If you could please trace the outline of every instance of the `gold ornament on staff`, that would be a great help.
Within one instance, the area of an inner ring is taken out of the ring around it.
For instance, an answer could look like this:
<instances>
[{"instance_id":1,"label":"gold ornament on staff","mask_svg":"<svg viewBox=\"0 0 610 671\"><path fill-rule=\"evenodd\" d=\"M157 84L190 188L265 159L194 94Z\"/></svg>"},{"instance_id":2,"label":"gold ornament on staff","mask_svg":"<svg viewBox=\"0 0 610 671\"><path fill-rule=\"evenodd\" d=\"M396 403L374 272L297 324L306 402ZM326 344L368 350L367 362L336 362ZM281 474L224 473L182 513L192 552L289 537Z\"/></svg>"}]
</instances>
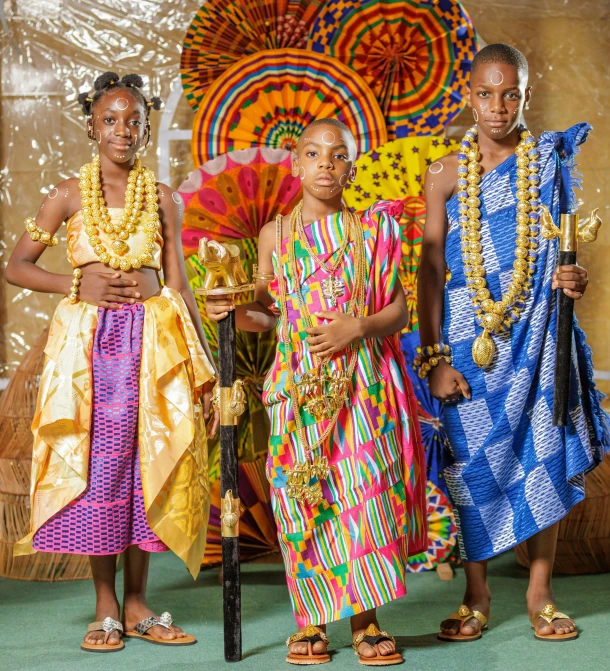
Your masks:
<instances>
[{"instance_id":1,"label":"gold ornament on staff","mask_svg":"<svg viewBox=\"0 0 610 671\"><path fill-rule=\"evenodd\" d=\"M562 237L566 238L566 244L562 247L573 247L574 243L569 243L569 238L576 236L579 241L586 243L596 242L598 231L602 224L602 219L598 216L599 208L594 208L591 213L590 217L586 219L581 223L578 222L578 215L571 215L576 217L575 223L574 232L568 231L565 226L561 229L556 226L548 209L546 206L541 206L541 231L542 237L548 240ZM571 251L568 248L563 251Z\"/></svg>"},{"instance_id":2,"label":"gold ornament on staff","mask_svg":"<svg viewBox=\"0 0 610 671\"><path fill-rule=\"evenodd\" d=\"M233 498L232 490L227 490L226 494L221 500L221 512L220 516L221 524L221 535L226 538L239 537L239 522L241 507L240 498Z\"/></svg>"},{"instance_id":3,"label":"gold ornament on staff","mask_svg":"<svg viewBox=\"0 0 610 671\"><path fill-rule=\"evenodd\" d=\"M221 243L202 238L199 243L198 255L202 266L206 269L206 274L203 287L197 290L197 293L206 296L234 295L254 289L255 283L249 283L241 262L239 249L237 245Z\"/></svg>"}]
</instances>

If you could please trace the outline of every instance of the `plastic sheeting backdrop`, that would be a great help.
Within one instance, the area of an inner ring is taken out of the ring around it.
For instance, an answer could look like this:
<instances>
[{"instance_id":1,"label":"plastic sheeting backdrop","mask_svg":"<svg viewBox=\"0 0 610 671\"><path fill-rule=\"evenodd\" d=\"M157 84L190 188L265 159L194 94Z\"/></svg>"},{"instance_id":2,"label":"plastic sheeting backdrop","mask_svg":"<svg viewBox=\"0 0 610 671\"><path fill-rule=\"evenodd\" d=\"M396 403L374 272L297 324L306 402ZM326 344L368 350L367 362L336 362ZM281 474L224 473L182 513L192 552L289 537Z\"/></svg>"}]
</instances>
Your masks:
<instances>
[{"instance_id":1,"label":"plastic sheeting backdrop","mask_svg":"<svg viewBox=\"0 0 610 671\"><path fill-rule=\"evenodd\" d=\"M192 126L192 111L181 95L179 80L179 59L185 28L200 5L200 0L14 0L4 2L1 44L2 90L2 168L0 172L1 217L0 221L1 259L3 267L22 232L26 216L36 216L45 194L58 182L77 175L79 167L89 160L92 152L85 133L85 123L77 101L78 93L92 87L95 77L105 70L117 71L121 75L134 72L142 75L146 84L145 93L159 95L167 102L177 82L177 107L151 113L152 141L143 157L145 163L157 172L159 126L186 128ZM0 378L7 377L18 364L24 353L48 324L59 297L18 289L0 281ZM170 186L178 186L192 168L188 142L171 145ZM51 271L70 273L65 244L65 226L59 230L60 244L44 253L39 264Z\"/></svg>"}]
</instances>

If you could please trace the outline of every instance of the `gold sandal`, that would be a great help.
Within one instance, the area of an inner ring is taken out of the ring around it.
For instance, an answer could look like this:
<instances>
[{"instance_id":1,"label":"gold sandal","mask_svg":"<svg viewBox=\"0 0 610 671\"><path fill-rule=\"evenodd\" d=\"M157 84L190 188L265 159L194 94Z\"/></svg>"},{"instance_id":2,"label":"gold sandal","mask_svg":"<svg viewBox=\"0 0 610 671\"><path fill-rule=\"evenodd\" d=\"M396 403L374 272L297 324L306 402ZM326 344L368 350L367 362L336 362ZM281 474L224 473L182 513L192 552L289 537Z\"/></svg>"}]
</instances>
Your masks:
<instances>
[{"instance_id":1,"label":"gold sandal","mask_svg":"<svg viewBox=\"0 0 610 671\"><path fill-rule=\"evenodd\" d=\"M440 632L437 636L438 640L453 642L469 642L478 640L482 637L482 632L488 628L488 619L480 611L472 610L467 605L461 605L456 613L449 616L446 620L458 620L464 623L470 619L474 618L479 621L481 625L481 629L473 635L463 635L459 630L457 634L451 634Z\"/></svg>"},{"instance_id":2,"label":"gold sandal","mask_svg":"<svg viewBox=\"0 0 610 671\"><path fill-rule=\"evenodd\" d=\"M395 638L384 631L380 631L374 623L371 623L364 632L362 632L355 637L352 645L356 654L359 658L359 663L368 666L387 666L400 664L404 662L404 658L400 653L396 652L386 655L381 655L378 644L384 640L388 640L396 644ZM376 657L366 657L360 654L358 650L359 646L363 642L373 647L376 653Z\"/></svg>"},{"instance_id":3,"label":"gold sandal","mask_svg":"<svg viewBox=\"0 0 610 671\"><path fill-rule=\"evenodd\" d=\"M578 637L578 633L576 630L565 634L557 634L557 633L546 635L539 634L535 626L538 619L541 618L546 621L549 625L556 619L571 619L569 616L561 612L555 610L555 608L552 604L548 604L540 611L535 612L530 621L534 630L535 639L546 641L559 641L572 640Z\"/></svg>"},{"instance_id":4,"label":"gold sandal","mask_svg":"<svg viewBox=\"0 0 610 671\"><path fill-rule=\"evenodd\" d=\"M289 637L286 642L287 647L296 642L306 642L308 645L308 652L306 655L289 652L285 661L291 664L300 665L316 665L330 662L330 656L327 652L321 653L313 653L313 645L319 641L323 641L328 647L329 641L324 631L317 627L309 624L302 632L298 632Z\"/></svg>"}]
</instances>

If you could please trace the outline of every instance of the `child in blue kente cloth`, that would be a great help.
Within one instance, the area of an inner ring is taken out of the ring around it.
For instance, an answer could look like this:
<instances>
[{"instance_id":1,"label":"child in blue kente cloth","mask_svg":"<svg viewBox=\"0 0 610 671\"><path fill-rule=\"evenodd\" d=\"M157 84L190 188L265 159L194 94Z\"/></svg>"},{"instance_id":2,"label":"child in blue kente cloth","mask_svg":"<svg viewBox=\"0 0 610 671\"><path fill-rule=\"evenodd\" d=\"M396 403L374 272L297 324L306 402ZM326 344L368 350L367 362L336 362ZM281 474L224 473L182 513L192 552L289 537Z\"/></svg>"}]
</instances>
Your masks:
<instances>
[{"instance_id":1,"label":"child in blue kente cloth","mask_svg":"<svg viewBox=\"0 0 610 671\"><path fill-rule=\"evenodd\" d=\"M445 402L445 419L453 461L444 473L453 501L467 582L464 605L441 624L441 640L460 641L479 639L488 622L491 596L486 577L488 559L526 540L531 564L527 602L529 617L538 638L557 641L577 637L574 620L557 611L551 584L559 521L584 497L585 474L599 464L610 445L609 425L592 378L591 354L581 329L574 323L568 426L555 427L552 420L557 314L555 289L580 300L588 283L586 270L575 265L556 267L557 241L543 238L539 219L545 211L559 224L560 213L573 207L573 157L591 128L583 122L563 132L544 132L537 140L521 123L522 110L532 96L527 81L528 62L519 51L505 44L493 44L480 51L472 62L469 102L476 124L466 132L459 151L431 165L426 178L427 217L419 277L420 332L422 345L420 377L428 377L431 394ZM446 267L451 278L445 285Z\"/></svg>"}]
</instances>

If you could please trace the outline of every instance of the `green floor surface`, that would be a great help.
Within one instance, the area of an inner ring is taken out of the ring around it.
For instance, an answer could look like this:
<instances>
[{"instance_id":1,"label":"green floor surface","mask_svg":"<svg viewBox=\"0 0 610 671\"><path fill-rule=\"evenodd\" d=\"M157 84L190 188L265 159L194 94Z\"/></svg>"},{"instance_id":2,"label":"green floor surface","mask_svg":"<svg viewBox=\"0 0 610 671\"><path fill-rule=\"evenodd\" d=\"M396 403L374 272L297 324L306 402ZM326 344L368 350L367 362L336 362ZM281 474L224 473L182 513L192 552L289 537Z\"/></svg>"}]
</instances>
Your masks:
<instances>
[{"instance_id":1,"label":"green floor surface","mask_svg":"<svg viewBox=\"0 0 610 671\"><path fill-rule=\"evenodd\" d=\"M282 566L277 564L252 564L243 566L242 579L243 620L243 661L237 665L223 662L222 594L216 570L202 573L195 584L177 558L169 554L152 556L149 584L149 604L158 611L170 610L179 625L198 637L200 643L180 649L157 646L127 639L124 651L110 654L94 654L81 651L79 647L87 625L93 618L93 586L87 581L50 584L0 580L0 669L14 671L73 671L105 669L131 671L218 669L232 668L236 671L276 671L296 668L284 663L286 638L295 631ZM408 596L380 609L380 625L395 635L407 662L400 668L421 671L547 671L602 671L610 668L610 575L556 578L554 584L559 606L577 619L581 636L575 641L555 644L535 641L525 611L526 572L518 566L511 552L490 562L490 583L494 598L490 629L479 642L455 644L441 643L435 637L439 621L460 605L464 587L464 572L458 569L454 580L442 583L434 573L408 575ZM350 647L349 622L343 621L329 626L333 664L324 668L345 670L362 668Z\"/></svg>"}]
</instances>

